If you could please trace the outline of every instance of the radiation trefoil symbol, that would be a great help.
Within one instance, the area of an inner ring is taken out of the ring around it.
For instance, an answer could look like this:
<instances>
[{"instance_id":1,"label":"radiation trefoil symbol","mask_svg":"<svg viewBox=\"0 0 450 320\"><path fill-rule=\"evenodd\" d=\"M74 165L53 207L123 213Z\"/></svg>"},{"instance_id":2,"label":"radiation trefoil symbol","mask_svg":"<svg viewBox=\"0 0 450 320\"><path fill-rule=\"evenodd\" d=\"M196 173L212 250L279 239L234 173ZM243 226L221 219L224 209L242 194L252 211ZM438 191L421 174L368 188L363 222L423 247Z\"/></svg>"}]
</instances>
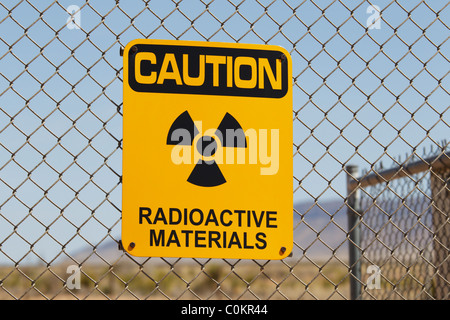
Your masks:
<instances>
[{"instance_id":1,"label":"radiation trefoil symbol","mask_svg":"<svg viewBox=\"0 0 450 320\"><path fill-rule=\"evenodd\" d=\"M172 124L167 137L167 145L189 145L196 149L202 157L198 161L189 176L187 180L191 184L203 187L213 187L221 185L227 182L216 161L212 158L218 149L220 147L247 148L246 138L243 130L241 126L235 118L230 114L226 113L215 132L215 137L207 135L197 138L199 131L187 110L177 117ZM190 139L182 139L179 134L175 134L178 130L182 130L190 135ZM216 139L220 142L219 146Z\"/></svg>"}]
</instances>

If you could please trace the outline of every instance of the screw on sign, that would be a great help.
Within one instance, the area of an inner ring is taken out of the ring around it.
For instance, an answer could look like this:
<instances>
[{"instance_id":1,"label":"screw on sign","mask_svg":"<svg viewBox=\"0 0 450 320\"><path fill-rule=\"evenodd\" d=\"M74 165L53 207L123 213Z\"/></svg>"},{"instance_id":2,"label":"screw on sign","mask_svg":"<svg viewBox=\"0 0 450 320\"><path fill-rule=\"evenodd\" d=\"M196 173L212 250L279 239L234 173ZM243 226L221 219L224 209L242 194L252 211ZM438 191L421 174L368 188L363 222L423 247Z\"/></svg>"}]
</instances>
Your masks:
<instances>
[{"instance_id":1,"label":"screw on sign","mask_svg":"<svg viewBox=\"0 0 450 320\"><path fill-rule=\"evenodd\" d=\"M291 61L288 51L276 46L161 40L133 40L122 50L124 62L124 109L122 242L129 245L123 248L134 256L274 259L286 258L291 251L293 242L292 159L292 115Z\"/></svg>"}]
</instances>

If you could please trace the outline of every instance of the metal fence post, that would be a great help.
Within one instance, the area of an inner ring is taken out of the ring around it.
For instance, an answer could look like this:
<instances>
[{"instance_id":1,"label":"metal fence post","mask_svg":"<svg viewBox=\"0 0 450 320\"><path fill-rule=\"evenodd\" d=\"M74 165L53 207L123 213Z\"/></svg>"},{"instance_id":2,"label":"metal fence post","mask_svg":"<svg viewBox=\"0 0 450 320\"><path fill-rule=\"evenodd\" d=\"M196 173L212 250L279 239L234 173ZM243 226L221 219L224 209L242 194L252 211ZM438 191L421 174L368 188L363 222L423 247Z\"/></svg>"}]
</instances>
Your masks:
<instances>
[{"instance_id":1,"label":"metal fence post","mask_svg":"<svg viewBox=\"0 0 450 320\"><path fill-rule=\"evenodd\" d=\"M359 167L354 165L346 166L347 178L347 205L348 229L350 242L349 245L349 263L351 275L350 280L350 297L352 301L358 299L361 293L361 286L362 282L361 275L361 228L360 221L361 217L360 214L361 210L360 197L360 192L357 180L359 177Z\"/></svg>"},{"instance_id":2,"label":"metal fence post","mask_svg":"<svg viewBox=\"0 0 450 320\"><path fill-rule=\"evenodd\" d=\"M449 181L450 175L450 166L439 170L437 169L431 172L430 171L432 198L433 200L432 215L434 238L433 246L434 248L433 262L435 269L435 298L439 300L444 300L449 299L449 277L450 271L448 258L450 245L450 225L449 221L450 201Z\"/></svg>"}]
</instances>

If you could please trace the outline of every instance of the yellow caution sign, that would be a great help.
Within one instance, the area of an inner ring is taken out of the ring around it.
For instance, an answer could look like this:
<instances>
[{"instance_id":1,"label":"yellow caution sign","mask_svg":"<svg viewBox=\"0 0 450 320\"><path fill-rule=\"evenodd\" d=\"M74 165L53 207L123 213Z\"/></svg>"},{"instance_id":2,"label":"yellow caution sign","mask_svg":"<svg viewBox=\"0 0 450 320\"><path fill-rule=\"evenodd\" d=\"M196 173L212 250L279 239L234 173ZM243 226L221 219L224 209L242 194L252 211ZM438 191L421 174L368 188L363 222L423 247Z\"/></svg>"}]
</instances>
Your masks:
<instances>
[{"instance_id":1,"label":"yellow caution sign","mask_svg":"<svg viewBox=\"0 0 450 320\"><path fill-rule=\"evenodd\" d=\"M291 253L293 242L292 90L292 68L290 54L279 46L160 40L134 40L125 47L123 55L123 189L122 212L122 245L133 256L265 259L283 259Z\"/></svg>"}]
</instances>

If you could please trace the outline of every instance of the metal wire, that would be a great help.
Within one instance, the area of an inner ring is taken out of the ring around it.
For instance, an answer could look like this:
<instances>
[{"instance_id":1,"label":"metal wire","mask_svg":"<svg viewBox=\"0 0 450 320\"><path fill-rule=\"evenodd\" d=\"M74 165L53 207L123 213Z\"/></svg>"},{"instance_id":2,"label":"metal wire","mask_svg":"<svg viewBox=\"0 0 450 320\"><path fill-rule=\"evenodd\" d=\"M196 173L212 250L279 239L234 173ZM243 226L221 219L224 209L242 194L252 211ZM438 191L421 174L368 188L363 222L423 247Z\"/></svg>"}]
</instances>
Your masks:
<instances>
[{"instance_id":1,"label":"metal wire","mask_svg":"<svg viewBox=\"0 0 450 320\"><path fill-rule=\"evenodd\" d=\"M428 166L427 170L415 170L405 176L398 174L399 178L393 176L385 183L381 182L365 187L361 200L363 209L361 223L362 232L360 248L363 248L362 265L363 270L369 265L376 265L383 270L382 277L384 285L377 290L363 290L363 297L382 299L449 299L449 287L447 263L449 251L447 238L449 229L448 224L449 167L448 162L450 158L446 153L405 165L404 168L398 168L397 173L418 167L418 163Z\"/></svg>"},{"instance_id":2,"label":"metal wire","mask_svg":"<svg viewBox=\"0 0 450 320\"><path fill-rule=\"evenodd\" d=\"M448 82L448 2L442 1L265 1L261 0L163 1L38 1L20 0L0 2L0 299L350 299L352 283L359 283L361 291L355 296L362 299L448 299L448 243L442 240L448 237L448 169L435 170L429 165L424 171L366 186L355 176L356 188L361 195L358 211L354 208L346 187L347 167L352 164L369 170L362 177L373 174L382 178L386 170L378 165L382 161L390 167L407 169L411 159L446 154L449 131ZM122 62L119 52L130 40L148 38L274 44L284 46L291 54L293 62L294 184L294 249L292 257L279 261L206 259L133 258L118 249L121 222ZM348 210L355 213L357 226L361 229L361 243L355 243L346 216ZM373 264L379 267L380 288L369 287L366 270ZM361 258L350 262L348 251L356 246ZM418 152L422 147L433 148L432 154ZM398 158L399 153L408 154L403 160Z\"/></svg>"}]
</instances>

